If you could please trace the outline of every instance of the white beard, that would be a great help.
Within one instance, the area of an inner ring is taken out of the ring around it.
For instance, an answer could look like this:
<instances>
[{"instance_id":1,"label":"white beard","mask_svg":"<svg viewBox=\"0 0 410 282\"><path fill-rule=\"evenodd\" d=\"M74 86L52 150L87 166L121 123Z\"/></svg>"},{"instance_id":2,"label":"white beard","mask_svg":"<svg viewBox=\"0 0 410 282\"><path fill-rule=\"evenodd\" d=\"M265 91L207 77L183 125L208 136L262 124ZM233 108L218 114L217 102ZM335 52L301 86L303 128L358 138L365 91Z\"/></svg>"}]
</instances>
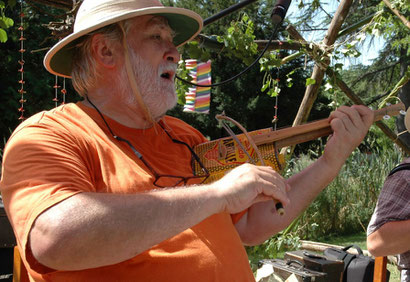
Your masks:
<instances>
[{"instance_id":1,"label":"white beard","mask_svg":"<svg viewBox=\"0 0 410 282\"><path fill-rule=\"evenodd\" d=\"M175 90L175 85L167 79L161 78L161 74L166 70L176 72L176 64L169 62L170 63L165 62L160 65L157 71L154 68L149 62L137 54L134 50L130 49L130 58L131 64L135 77L137 85L143 100L151 114L153 119L156 120L164 115L168 110L174 108L177 102L177 96ZM134 107L139 104L130 86L130 85L125 65L125 63L119 75L119 80L127 83L119 83L118 86L119 95L125 104Z\"/></svg>"}]
</instances>

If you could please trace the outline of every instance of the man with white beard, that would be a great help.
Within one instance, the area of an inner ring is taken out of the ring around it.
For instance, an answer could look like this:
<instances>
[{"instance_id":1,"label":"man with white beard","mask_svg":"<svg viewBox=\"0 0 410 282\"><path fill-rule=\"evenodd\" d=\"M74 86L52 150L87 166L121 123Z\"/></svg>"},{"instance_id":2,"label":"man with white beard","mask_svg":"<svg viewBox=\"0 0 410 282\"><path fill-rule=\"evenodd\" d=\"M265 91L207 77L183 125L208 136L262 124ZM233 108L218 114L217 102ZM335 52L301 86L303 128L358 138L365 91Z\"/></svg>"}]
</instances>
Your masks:
<instances>
[{"instance_id":1,"label":"man with white beard","mask_svg":"<svg viewBox=\"0 0 410 282\"><path fill-rule=\"evenodd\" d=\"M204 177L193 174L192 162L201 163L191 148L206 141L203 135L185 123L164 113L176 104L174 85L176 65L180 58L176 48L196 36L202 28L202 19L194 12L180 8L164 7L156 0L85 0L78 12L73 33L56 44L45 56L45 66L51 73L71 78L76 90L85 100L75 104L68 104L35 115L24 122L14 132L4 150L3 171L0 186L6 210L14 229L22 259L33 281L254 281L244 246L261 243L284 228L304 210L309 204L334 178L351 152L363 139L372 121L372 113L368 108L360 106L342 107L328 117L334 132L323 154L312 166L286 180L270 167L245 164L234 169L216 182L203 185ZM277 214L273 200L282 202L286 211L284 217Z\"/></svg>"}]
</instances>

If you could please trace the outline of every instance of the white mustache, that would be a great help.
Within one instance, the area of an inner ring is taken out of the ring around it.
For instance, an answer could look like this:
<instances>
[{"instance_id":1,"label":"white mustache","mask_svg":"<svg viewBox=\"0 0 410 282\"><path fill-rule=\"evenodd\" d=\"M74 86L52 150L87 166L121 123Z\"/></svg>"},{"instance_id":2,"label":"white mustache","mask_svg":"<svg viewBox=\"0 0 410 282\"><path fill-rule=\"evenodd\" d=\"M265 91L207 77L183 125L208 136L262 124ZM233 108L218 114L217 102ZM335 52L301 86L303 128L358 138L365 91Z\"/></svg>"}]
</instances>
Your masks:
<instances>
[{"instance_id":1,"label":"white mustache","mask_svg":"<svg viewBox=\"0 0 410 282\"><path fill-rule=\"evenodd\" d=\"M177 70L177 64L169 62L164 62L166 63L162 63L158 68L158 76L160 76L164 73L172 73L174 76Z\"/></svg>"}]
</instances>

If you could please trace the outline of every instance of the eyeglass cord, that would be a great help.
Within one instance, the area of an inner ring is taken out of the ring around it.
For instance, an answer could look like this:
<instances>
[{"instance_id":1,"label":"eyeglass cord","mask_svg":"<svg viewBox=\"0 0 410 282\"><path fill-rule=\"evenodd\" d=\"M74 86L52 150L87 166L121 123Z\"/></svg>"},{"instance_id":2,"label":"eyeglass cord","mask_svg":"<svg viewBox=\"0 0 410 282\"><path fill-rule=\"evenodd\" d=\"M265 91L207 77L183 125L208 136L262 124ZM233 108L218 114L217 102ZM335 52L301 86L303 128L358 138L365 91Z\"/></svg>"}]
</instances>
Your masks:
<instances>
[{"instance_id":1,"label":"eyeglass cord","mask_svg":"<svg viewBox=\"0 0 410 282\"><path fill-rule=\"evenodd\" d=\"M107 127L110 133L113 137L115 139L119 141L125 142L133 151L137 156L138 158L142 159L142 156L140 152L136 150L134 146L128 140L116 135L112 130L108 124L108 123L101 112L100 111L90 100L86 94L85 97L88 102L89 102L98 113ZM184 145L189 145L184 142L181 141L173 138L162 125L163 124L159 124L160 126L165 132L173 142ZM192 150L189 146L188 147L196 161L200 163L201 163L198 156ZM205 169L207 168L203 168L201 169L205 172L203 173L210 173Z\"/></svg>"},{"instance_id":2,"label":"eyeglass cord","mask_svg":"<svg viewBox=\"0 0 410 282\"><path fill-rule=\"evenodd\" d=\"M114 134L112 130L108 124L106 120L100 111L90 100L86 94L85 96L86 100L91 104L98 113L107 127L114 139L127 143L129 146L137 156L138 158L142 158L142 156L134 147L129 141L121 137Z\"/></svg>"}]
</instances>

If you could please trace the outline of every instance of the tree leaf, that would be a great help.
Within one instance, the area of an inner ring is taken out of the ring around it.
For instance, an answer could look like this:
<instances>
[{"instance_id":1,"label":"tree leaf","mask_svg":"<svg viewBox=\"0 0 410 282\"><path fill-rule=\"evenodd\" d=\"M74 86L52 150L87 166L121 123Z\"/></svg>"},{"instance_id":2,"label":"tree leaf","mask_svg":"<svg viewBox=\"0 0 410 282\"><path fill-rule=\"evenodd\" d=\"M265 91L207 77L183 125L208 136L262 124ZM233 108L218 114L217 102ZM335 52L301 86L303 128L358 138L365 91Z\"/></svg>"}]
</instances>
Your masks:
<instances>
[{"instance_id":1,"label":"tree leaf","mask_svg":"<svg viewBox=\"0 0 410 282\"><path fill-rule=\"evenodd\" d=\"M306 81L306 86L312 85L316 83L315 79L309 78L307 78Z\"/></svg>"},{"instance_id":2,"label":"tree leaf","mask_svg":"<svg viewBox=\"0 0 410 282\"><path fill-rule=\"evenodd\" d=\"M7 25L5 21L4 22L4 18L0 18L0 28L5 29L7 29Z\"/></svg>"},{"instance_id":3,"label":"tree leaf","mask_svg":"<svg viewBox=\"0 0 410 282\"><path fill-rule=\"evenodd\" d=\"M7 28L8 28L14 25L14 21L10 18L6 17L4 19L7 26Z\"/></svg>"},{"instance_id":4,"label":"tree leaf","mask_svg":"<svg viewBox=\"0 0 410 282\"><path fill-rule=\"evenodd\" d=\"M12 26L14 25L14 21L10 18L3 16L4 17L0 17L0 28L7 29Z\"/></svg>"},{"instance_id":5,"label":"tree leaf","mask_svg":"<svg viewBox=\"0 0 410 282\"><path fill-rule=\"evenodd\" d=\"M261 89L262 93L263 92L270 86L270 80L269 82L264 84Z\"/></svg>"},{"instance_id":6,"label":"tree leaf","mask_svg":"<svg viewBox=\"0 0 410 282\"><path fill-rule=\"evenodd\" d=\"M6 31L4 29L0 28L0 41L1 43L5 43L7 40L8 39Z\"/></svg>"}]
</instances>

